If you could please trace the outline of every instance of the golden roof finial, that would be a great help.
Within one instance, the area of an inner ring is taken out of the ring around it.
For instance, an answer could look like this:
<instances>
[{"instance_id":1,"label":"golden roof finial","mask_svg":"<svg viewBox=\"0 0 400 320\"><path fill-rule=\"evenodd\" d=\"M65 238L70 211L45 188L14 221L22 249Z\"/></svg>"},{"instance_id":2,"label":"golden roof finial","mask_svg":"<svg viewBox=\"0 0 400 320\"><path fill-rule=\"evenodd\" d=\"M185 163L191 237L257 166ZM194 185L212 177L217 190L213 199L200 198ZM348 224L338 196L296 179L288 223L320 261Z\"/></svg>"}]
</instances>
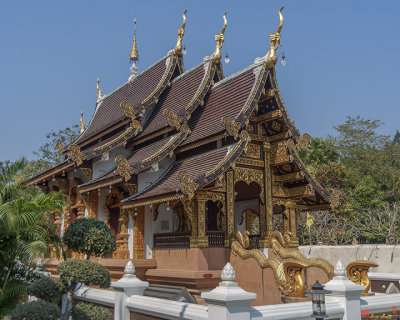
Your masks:
<instances>
[{"instance_id":1,"label":"golden roof finial","mask_svg":"<svg viewBox=\"0 0 400 320\"><path fill-rule=\"evenodd\" d=\"M102 97L102 88L101 90L99 86L100 80L98 77L97 82L97 95L98 99L101 99Z\"/></svg>"},{"instance_id":2,"label":"golden roof finial","mask_svg":"<svg viewBox=\"0 0 400 320\"><path fill-rule=\"evenodd\" d=\"M81 111L80 120L80 134L81 132L82 134L85 129L85 122L83 120L83 111Z\"/></svg>"},{"instance_id":3,"label":"golden roof finial","mask_svg":"<svg viewBox=\"0 0 400 320\"><path fill-rule=\"evenodd\" d=\"M180 55L182 51L182 41L184 36L186 23L186 17L187 9L186 9L183 14L183 23L181 27L181 28L178 29L178 37L177 42L174 48L174 52L176 55Z\"/></svg>"},{"instance_id":4,"label":"golden roof finial","mask_svg":"<svg viewBox=\"0 0 400 320\"><path fill-rule=\"evenodd\" d=\"M279 10L278 15L280 20L278 28L276 32L274 33L270 33L270 47L269 51L267 55L267 67L272 69L275 65L277 61L276 51L278 48L280 44L280 33L282 29L284 20L283 19L282 10L285 8L283 7Z\"/></svg>"},{"instance_id":5,"label":"golden roof finial","mask_svg":"<svg viewBox=\"0 0 400 320\"><path fill-rule=\"evenodd\" d=\"M224 41L224 33L226 29L227 25L227 21L226 17L227 11L226 11L223 17L224 23L224 25L220 33L215 35L215 41L217 41L216 46L216 48L213 54L213 58L215 62L215 63L219 63L221 59L221 49L223 45Z\"/></svg>"},{"instance_id":6,"label":"golden roof finial","mask_svg":"<svg viewBox=\"0 0 400 320\"><path fill-rule=\"evenodd\" d=\"M136 36L136 18L134 18L134 38L132 48L129 57L130 61L138 61L139 59L139 55L137 47Z\"/></svg>"}]
</instances>

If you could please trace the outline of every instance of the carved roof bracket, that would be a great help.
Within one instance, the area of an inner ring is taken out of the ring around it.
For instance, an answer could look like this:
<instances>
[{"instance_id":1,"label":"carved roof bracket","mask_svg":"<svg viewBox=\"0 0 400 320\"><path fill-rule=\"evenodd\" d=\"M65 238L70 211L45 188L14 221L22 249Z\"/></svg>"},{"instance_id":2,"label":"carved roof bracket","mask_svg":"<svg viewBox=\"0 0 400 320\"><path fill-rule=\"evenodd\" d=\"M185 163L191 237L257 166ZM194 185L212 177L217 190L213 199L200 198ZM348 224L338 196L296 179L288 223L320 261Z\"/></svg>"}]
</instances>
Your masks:
<instances>
[{"instance_id":1,"label":"carved roof bracket","mask_svg":"<svg viewBox=\"0 0 400 320\"><path fill-rule=\"evenodd\" d=\"M188 172L184 171L180 171L178 175L178 179L180 182L180 187L181 191L191 199L195 196L195 192L199 186L199 184L194 181L190 176Z\"/></svg>"},{"instance_id":2,"label":"carved roof bracket","mask_svg":"<svg viewBox=\"0 0 400 320\"><path fill-rule=\"evenodd\" d=\"M68 148L68 149L70 152L70 157L72 161L76 162L77 166L81 165L86 158L86 154L81 151L79 146L75 144L71 144Z\"/></svg>"},{"instance_id":3,"label":"carved roof bracket","mask_svg":"<svg viewBox=\"0 0 400 320\"><path fill-rule=\"evenodd\" d=\"M168 123L171 127L175 127L178 131L180 129L182 120L183 120L183 117L175 113L172 109L168 108L166 108L163 112L163 114L166 119Z\"/></svg>"},{"instance_id":4,"label":"carved roof bracket","mask_svg":"<svg viewBox=\"0 0 400 320\"><path fill-rule=\"evenodd\" d=\"M117 173L125 179L125 182L129 182L128 181L134 173L135 171L129 164L127 159L124 157L120 155L115 158L115 162L118 166L117 171Z\"/></svg>"},{"instance_id":5,"label":"carved roof bracket","mask_svg":"<svg viewBox=\"0 0 400 320\"><path fill-rule=\"evenodd\" d=\"M229 116L224 116L221 120L222 124L225 128L228 135L233 136L235 140L237 140L239 136L239 131L241 126L240 122L237 121Z\"/></svg>"}]
</instances>

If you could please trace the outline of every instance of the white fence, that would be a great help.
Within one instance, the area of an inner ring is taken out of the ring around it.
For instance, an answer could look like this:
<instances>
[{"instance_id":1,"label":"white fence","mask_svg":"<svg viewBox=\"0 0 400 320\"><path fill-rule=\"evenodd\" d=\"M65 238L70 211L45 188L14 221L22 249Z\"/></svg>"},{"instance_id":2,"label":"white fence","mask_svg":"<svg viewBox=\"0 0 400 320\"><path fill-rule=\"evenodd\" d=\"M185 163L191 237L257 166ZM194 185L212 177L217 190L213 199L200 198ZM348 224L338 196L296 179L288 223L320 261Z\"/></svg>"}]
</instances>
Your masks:
<instances>
[{"instance_id":1,"label":"white fence","mask_svg":"<svg viewBox=\"0 0 400 320\"><path fill-rule=\"evenodd\" d=\"M294 319L303 320L311 320L312 308L310 301L306 302L249 307L257 295L245 291L237 285L235 273L231 265L227 263L221 275L222 281L218 287L211 291L202 294L202 298L206 300L208 306L194 304L144 296L143 291L149 285L135 277L133 264L125 269L125 276L112 284L115 291L84 287L78 290L76 295L77 299L113 308L115 320L129 320L131 313L164 319L205 320L211 319L220 320L259 320L263 319L274 320ZM333 292L326 297L327 319L333 319L354 320L361 319L361 310L370 314L384 313L389 314L395 309L400 309L400 294L365 296L359 297L364 287L353 283L344 275L343 270L338 272L335 268L336 275L333 280L326 284L326 288Z\"/></svg>"}]
</instances>

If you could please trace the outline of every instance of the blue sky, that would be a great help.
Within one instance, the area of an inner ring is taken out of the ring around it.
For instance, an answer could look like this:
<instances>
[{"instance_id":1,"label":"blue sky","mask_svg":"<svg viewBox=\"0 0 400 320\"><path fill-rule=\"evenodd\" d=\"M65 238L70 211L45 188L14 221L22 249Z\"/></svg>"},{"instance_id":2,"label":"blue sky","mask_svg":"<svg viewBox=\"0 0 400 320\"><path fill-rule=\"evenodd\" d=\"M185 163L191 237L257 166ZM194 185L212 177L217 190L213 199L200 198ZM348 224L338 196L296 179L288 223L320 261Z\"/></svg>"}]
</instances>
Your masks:
<instances>
[{"instance_id":1,"label":"blue sky","mask_svg":"<svg viewBox=\"0 0 400 320\"><path fill-rule=\"evenodd\" d=\"M399 1L230 1L53 1L0 1L0 161L8 159L14 160L23 155L33 159L32 152L45 142L46 132L63 128L79 122L80 110L84 110L84 119L88 123L94 111L96 98L96 79L100 76L103 93L107 93L126 82L129 76L129 55L133 34L133 17L137 18L138 29L137 33L140 58L139 67L141 71L166 54L174 46L182 12L188 7L186 35L184 41L188 54L184 56L186 69L199 63L203 57L212 53L215 47L214 34L221 30L223 13L228 9L228 24L223 52L228 51L231 62L224 66L225 75L229 75L251 64L255 58L266 54L269 45L268 34L275 31L278 23L277 11L283 4L285 22L282 32L280 52L284 51L288 61L286 67L277 64L278 82L290 116L299 130L315 136L334 134L333 126L343 123L347 115L383 120L385 124L379 132L392 135L399 128L400 74L399 52L400 6Z\"/></svg>"}]
</instances>

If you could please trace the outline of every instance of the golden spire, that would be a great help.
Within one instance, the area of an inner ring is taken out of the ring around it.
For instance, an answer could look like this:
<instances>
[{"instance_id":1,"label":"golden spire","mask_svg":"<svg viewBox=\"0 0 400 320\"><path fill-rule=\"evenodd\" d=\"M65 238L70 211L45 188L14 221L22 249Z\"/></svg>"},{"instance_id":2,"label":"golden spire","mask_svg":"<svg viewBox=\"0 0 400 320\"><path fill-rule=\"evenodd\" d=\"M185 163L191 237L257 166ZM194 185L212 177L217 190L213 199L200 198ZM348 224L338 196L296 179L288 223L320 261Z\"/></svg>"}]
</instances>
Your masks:
<instances>
[{"instance_id":1,"label":"golden spire","mask_svg":"<svg viewBox=\"0 0 400 320\"><path fill-rule=\"evenodd\" d=\"M280 44L280 33L282 29L284 20L283 19L282 10L285 8L283 7L279 10L278 15L280 20L278 28L276 32L274 33L270 33L270 48L268 53L267 54L267 67L272 69L275 65L277 61L276 51L278 48Z\"/></svg>"},{"instance_id":2,"label":"golden spire","mask_svg":"<svg viewBox=\"0 0 400 320\"><path fill-rule=\"evenodd\" d=\"M215 35L215 41L217 41L216 46L216 48L213 54L213 58L215 62L215 63L219 63L221 59L221 49L223 45L224 41L224 33L227 26L227 21L226 17L227 11L226 11L223 17L224 23L224 25L220 33Z\"/></svg>"},{"instance_id":3,"label":"golden spire","mask_svg":"<svg viewBox=\"0 0 400 320\"><path fill-rule=\"evenodd\" d=\"M85 124L86 124L83 120L83 111L81 111L80 120L80 133L84 133L83 132L85 129Z\"/></svg>"},{"instance_id":4,"label":"golden spire","mask_svg":"<svg viewBox=\"0 0 400 320\"><path fill-rule=\"evenodd\" d=\"M102 98L102 88L101 90L99 86L100 80L98 77L97 82L97 96L98 100Z\"/></svg>"},{"instance_id":5,"label":"golden spire","mask_svg":"<svg viewBox=\"0 0 400 320\"><path fill-rule=\"evenodd\" d=\"M136 17L134 20L134 38L132 48L129 57L130 61L138 61L139 59L139 55L137 47L136 36Z\"/></svg>"},{"instance_id":6,"label":"golden spire","mask_svg":"<svg viewBox=\"0 0 400 320\"><path fill-rule=\"evenodd\" d=\"M185 31L186 19L186 15L187 9L186 9L183 14L183 23L181 27L181 28L178 29L178 37L177 42L174 48L174 52L176 55L180 55L182 51L182 42L184 35Z\"/></svg>"}]
</instances>

